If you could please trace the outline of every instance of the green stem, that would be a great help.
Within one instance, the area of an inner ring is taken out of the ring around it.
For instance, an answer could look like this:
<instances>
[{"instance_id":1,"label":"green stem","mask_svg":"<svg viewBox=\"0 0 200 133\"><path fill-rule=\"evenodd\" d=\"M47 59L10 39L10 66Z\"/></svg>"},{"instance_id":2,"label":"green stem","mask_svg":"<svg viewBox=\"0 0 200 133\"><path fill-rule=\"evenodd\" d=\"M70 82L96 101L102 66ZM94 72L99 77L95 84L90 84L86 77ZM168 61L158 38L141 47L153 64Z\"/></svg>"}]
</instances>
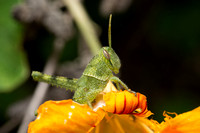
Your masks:
<instances>
[{"instance_id":1,"label":"green stem","mask_svg":"<svg viewBox=\"0 0 200 133\"><path fill-rule=\"evenodd\" d=\"M101 47L101 45L97 37L97 35L94 29L95 29L91 22L92 22L86 12L83 7L79 1L80 0L63 0L67 7L70 13L73 17L75 21L76 22L79 29L88 45L93 55L96 55Z\"/></svg>"}]
</instances>

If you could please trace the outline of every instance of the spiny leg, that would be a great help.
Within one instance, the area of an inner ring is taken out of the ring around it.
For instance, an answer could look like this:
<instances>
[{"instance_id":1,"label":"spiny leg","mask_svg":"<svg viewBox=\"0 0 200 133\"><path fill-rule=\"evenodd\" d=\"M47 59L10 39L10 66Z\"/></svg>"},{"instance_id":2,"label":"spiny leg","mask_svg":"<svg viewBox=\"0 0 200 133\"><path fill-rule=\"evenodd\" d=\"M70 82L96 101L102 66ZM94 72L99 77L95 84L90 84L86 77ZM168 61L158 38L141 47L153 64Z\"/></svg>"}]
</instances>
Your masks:
<instances>
[{"instance_id":1,"label":"spiny leg","mask_svg":"<svg viewBox=\"0 0 200 133\"><path fill-rule=\"evenodd\" d=\"M118 90L122 90L121 89L118 81L117 83L115 83Z\"/></svg>"},{"instance_id":2,"label":"spiny leg","mask_svg":"<svg viewBox=\"0 0 200 133\"><path fill-rule=\"evenodd\" d=\"M41 73L42 72L33 71L32 74L33 79L40 82L45 82L51 84L51 85L63 88L70 89L72 91L76 91L77 89L77 85L76 83L78 79L70 79L65 77L57 76L53 76Z\"/></svg>"},{"instance_id":3,"label":"spiny leg","mask_svg":"<svg viewBox=\"0 0 200 133\"><path fill-rule=\"evenodd\" d=\"M137 95L135 91L130 90L126 84L121 81L118 77L114 76L113 77L112 76L110 80L115 83L116 83L117 86L117 87L119 90L118 86L120 85L117 85L118 84L120 84L124 87L123 88L130 92L135 94L135 97Z\"/></svg>"},{"instance_id":4,"label":"spiny leg","mask_svg":"<svg viewBox=\"0 0 200 133\"><path fill-rule=\"evenodd\" d=\"M128 86L119 79L118 77L114 76L113 77L112 76L110 80L115 83L117 84L121 84L122 85L124 89L129 90Z\"/></svg>"}]
</instances>

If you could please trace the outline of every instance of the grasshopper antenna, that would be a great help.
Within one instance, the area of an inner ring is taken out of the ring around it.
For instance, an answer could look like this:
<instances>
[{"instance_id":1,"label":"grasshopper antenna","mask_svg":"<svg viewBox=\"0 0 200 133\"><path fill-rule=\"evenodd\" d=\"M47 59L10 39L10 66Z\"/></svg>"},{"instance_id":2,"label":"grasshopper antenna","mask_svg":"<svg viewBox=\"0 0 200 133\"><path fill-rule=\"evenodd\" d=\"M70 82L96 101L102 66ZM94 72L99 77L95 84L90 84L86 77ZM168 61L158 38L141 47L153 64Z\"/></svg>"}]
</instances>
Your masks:
<instances>
[{"instance_id":1,"label":"grasshopper antenna","mask_svg":"<svg viewBox=\"0 0 200 133\"><path fill-rule=\"evenodd\" d=\"M110 14L109 21L108 34L108 39L109 47L111 47L111 26L112 14Z\"/></svg>"}]
</instances>

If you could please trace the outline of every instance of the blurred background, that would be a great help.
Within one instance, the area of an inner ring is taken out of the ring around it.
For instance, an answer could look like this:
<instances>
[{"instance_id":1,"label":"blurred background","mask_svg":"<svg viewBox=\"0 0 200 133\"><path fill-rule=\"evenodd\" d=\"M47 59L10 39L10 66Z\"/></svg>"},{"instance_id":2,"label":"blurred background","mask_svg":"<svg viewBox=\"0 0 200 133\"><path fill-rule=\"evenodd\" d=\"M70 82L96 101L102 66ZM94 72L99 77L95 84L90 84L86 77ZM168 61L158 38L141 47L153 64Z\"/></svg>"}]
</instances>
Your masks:
<instances>
[{"instance_id":1,"label":"blurred background","mask_svg":"<svg viewBox=\"0 0 200 133\"><path fill-rule=\"evenodd\" d=\"M196 108L200 103L200 28L200 1L196 0L187 1L183 0L110 0L82 0L80 2L90 19L98 38L103 46L108 46L108 39L107 35L109 14L113 13L112 26L112 46L120 58L122 65L119 76L132 90L139 92L147 96L148 102L148 107L155 115L152 117L160 122L163 120L162 114L164 110L171 112L182 113ZM0 97L0 132L17 132L30 101L37 87L37 82L33 81L30 75L32 70L43 71L51 74L69 77L78 78L94 54L87 44L87 42L80 32L79 28L73 16L66 5L62 1L52 0L29 0L23 1L8 0L4 1L0 1ZM73 93L64 89L45 86L49 88L42 98L42 102L46 100L58 100L71 98Z\"/></svg>"}]
</instances>

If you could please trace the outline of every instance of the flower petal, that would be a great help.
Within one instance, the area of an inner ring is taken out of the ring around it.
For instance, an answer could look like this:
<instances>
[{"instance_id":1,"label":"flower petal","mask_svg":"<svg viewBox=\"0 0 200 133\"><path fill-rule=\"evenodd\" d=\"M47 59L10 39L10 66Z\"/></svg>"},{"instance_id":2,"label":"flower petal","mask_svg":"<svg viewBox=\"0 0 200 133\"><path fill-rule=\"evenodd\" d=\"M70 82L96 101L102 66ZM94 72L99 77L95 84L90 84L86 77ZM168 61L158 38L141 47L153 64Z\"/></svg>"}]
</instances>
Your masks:
<instances>
[{"instance_id":1,"label":"flower petal","mask_svg":"<svg viewBox=\"0 0 200 133\"><path fill-rule=\"evenodd\" d=\"M106 116L92 131L92 133L153 133L153 130L151 128L152 124L154 127L154 125L151 120L146 119L148 118L140 117L134 117L134 118L129 115L125 115L109 114L111 116Z\"/></svg>"},{"instance_id":2,"label":"flower petal","mask_svg":"<svg viewBox=\"0 0 200 133\"><path fill-rule=\"evenodd\" d=\"M109 92L103 95L103 99L105 103L105 106L102 108L106 111L111 113L120 114L131 114L143 117L148 117L153 114L147 108L147 103L146 96L142 95L144 94L137 93L137 96L135 96L135 94L125 90L123 91L115 91Z\"/></svg>"},{"instance_id":3,"label":"flower petal","mask_svg":"<svg viewBox=\"0 0 200 133\"><path fill-rule=\"evenodd\" d=\"M160 125L160 129L161 127L160 132L163 133L170 133L168 132L173 133L196 133L200 132L200 107L197 108L193 110L176 116L177 117L172 118L166 114L165 113L166 119L165 117L165 122L162 122Z\"/></svg>"},{"instance_id":4,"label":"flower petal","mask_svg":"<svg viewBox=\"0 0 200 133\"><path fill-rule=\"evenodd\" d=\"M138 101L138 105L133 114L139 116L144 117L148 117L153 114L152 112L147 109L147 101L146 96L140 93L137 93Z\"/></svg>"},{"instance_id":5,"label":"flower petal","mask_svg":"<svg viewBox=\"0 0 200 133\"><path fill-rule=\"evenodd\" d=\"M103 107L104 110L108 112L115 112L116 100L115 102L116 96L114 92L112 93L107 93L104 95L103 96L103 100L106 101L106 106Z\"/></svg>"},{"instance_id":6,"label":"flower petal","mask_svg":"<svg viewBox=\"0 0 200 133\"><path fill-rule=\"evenodd\" d=\"M129 93L128 91L124 91L125 95L125 100L126 98L125 105L125 106L123 114L127 114L131 112L133 112L133 110L137 107L138 103L137 96L136 98L135 94Z\"/></svg>"},{"instance_id":7,"label":"flower petal","mask_svg":"<svg viewBox=\"0 0 200 133\"><path fill-rule=\"evenodd\" d=\"M79 132L80 133L84 133L89 131L93 129L103 118L105 114L103 110L100 109L96 112L91 109L88 105L82 105L72 101L73 100L64 100L60 101L48 101L41 105L38 109L38 114L37 119L29 124L28 133L75 133Z\"/></svg>"},{"instance_id":8,"label":"flower petal","mask_svg":"<svg viewBox=\"0 0 200 133\"><path fill-rule=\"evenodd\" d=\"M123 113L124 108L125 104L125 95L123 91L120 91L120 93L115 93L115 98L116 102L115 103L115 112L116 114L120 114Z\"/></svg>"}]
</instances>

